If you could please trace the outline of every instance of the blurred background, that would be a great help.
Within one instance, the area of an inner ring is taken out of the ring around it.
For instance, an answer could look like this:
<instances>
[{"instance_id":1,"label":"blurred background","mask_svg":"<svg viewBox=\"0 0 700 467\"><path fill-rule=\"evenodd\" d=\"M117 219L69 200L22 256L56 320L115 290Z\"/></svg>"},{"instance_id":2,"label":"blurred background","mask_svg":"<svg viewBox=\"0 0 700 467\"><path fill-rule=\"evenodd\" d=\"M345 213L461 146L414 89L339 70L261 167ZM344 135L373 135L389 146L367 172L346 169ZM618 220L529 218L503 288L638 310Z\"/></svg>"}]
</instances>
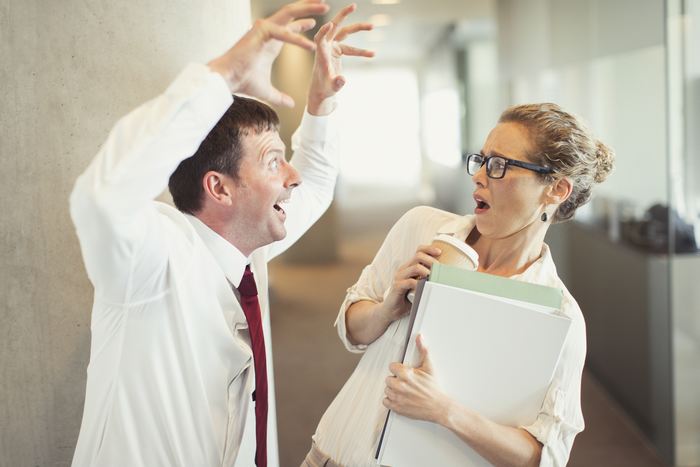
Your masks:
<instances>
[{"instance_id":1,"label":"blurred background","mask_svg":"<svg viewBox=\"0 0 700 467\"><path fill-rule=\"evenodd\" d=\"M359 0L354 20L374 22L376 30L349 38L349 43L377 51L375 60L345 60L346 83L338 109L343 126L343 166L334 204L308 235L271 265L272 328L281 466L296 466L302 461L319 418L359 360L344 350L332 325L345 292L373 256L391 225L409 208L424 203L461 214L473 211L472 185L460 155L479 149L503 109L510 104L552 100L585 120L597 136L616 150L616 169L572 222L552 227L547 238L561 277L580 305L587 320L588 350L582 398L587 427L574 444L570 466L700 466L700 259L700 130L700 0ZM248 27L250 17L266 16L285 2L277 0L229 1L144 0L140 2L0 0L1 113L0 118L1 298L0 333L0 466L69 466L81 420L90 337L89 329L92 295L68 213L67 194L120 115L162 91L188 61L204 62L223 51ZM274 70L274 81L298 101L295 110L280 110L283 138L288 141L302 114L313 55L286 46ZM336 11L344 2L329 0Z\"/></svg>"}]
</instances>

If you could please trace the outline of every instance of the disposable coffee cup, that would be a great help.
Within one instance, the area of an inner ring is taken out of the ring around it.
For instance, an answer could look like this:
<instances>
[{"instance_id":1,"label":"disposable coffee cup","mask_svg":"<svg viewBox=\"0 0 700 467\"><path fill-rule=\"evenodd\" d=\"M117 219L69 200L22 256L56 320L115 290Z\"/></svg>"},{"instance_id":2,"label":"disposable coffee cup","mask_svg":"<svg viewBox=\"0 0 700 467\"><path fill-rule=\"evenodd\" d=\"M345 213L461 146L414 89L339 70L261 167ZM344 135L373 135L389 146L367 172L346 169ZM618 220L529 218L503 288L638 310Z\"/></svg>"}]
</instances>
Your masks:
<instances>
[{"instance_id":1,"label":"disposable coffee cup","mask_svg":"<svg viewBox=\"0 0 700 467\"><path fill-rule=\"evenodd\" d=\"M478 253L465 242L458 239L453 236L444 234L439 234L433 240L431 246L439 248L441 253L436 259L442 264L463 268L469 270L476 270L478 266Z\"/></svg>"},{"instance_id":2,"label":"disposable coffee cup","mask_svg":"<svg viewBox=\"0 0 700 467\"><path fill-rule=\"evenodd\" d=\"M453 236L445 234L439 234L432 241L431 246L439 248L442 252L436 258L439 263L474 271L478 266L478 253L465 242L458 239ZM407 293L407 298L412 304L415 295L413 291Z\"/></svg>"}]
</instances>

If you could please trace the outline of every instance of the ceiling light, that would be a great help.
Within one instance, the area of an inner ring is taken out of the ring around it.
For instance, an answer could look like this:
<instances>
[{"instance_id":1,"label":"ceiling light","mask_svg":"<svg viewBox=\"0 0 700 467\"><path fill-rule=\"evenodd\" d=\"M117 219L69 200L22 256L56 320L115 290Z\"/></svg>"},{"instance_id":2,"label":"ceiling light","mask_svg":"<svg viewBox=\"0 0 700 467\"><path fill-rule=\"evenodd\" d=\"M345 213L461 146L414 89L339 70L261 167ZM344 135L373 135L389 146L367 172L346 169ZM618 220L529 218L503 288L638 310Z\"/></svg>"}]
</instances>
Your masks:
<instances>
[{"instance_id":1,"label":"ceiling light","mask_svg":"<svg viewBox=\"0 0 700 467\"><path fill-rule=\"evenodd\" d=\"M378 27L385 26L391 23L391 19L389 15L383 14L377 14L370 16L369 21L369 22Z\"/></svg>"},{"instance_id":2,"label":"ceiling light","mask_svg":"<svg viewBox=\"0 0 700 467\"><path fill-rule=\"evenodd\" d=\"M401 0L372 0L372 3L376 5L392 5L399 4Z\"/></svg>"},{"instance_id":3,"label":"ceiling light","mask_svg":"<svg viewBox=\"0 0 700 467\"><path fill-rule=\"evenodd\" d=\"M372 43L383 42L385 37L382 31L374 30L369 33L365 36L365 40Z\"/></svg>"}]
</instances>

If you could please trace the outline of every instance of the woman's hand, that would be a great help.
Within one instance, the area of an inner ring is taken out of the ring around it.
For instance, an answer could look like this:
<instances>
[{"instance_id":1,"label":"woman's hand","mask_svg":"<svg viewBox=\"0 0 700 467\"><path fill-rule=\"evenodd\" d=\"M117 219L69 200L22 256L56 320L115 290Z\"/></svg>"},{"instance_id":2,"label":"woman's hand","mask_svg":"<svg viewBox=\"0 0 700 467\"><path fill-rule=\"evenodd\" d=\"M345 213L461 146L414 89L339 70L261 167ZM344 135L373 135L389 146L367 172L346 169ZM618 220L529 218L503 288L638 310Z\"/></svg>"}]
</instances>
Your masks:
<instances>
[{"instance_id":1,"label":"woman's hand","mask_svg":"<svg viewBox=\"0 0 700 467\"><path fill-rule=\"evenodd\" d=\"M368 31L374 27L369 23L357 23L341 28L340 24L357 8L354 3L343 8L330 22L323 25L318 31L314 38L316 53L307 107L309 112L313 115L326 115L333 111L335 104L332 98L345 85L345 79L342 75L341 57L344 55L348 56L373 57L375 52L357 48L341 43L345 38L359 31Z\"/></svg>"},{"instance_id":2,"label":"woman's hand","mask_svg":"<svg viewBox=\"0 0 700 467\"><path fill-rule=\"evenodd\" d=\"M428 245L419 246L414 257L400 267L395 274L391 289L377 311L380 313L383 319L390 323L404 315L410 311L411 303L407 300L406 295L411 291L415 291L418 280L425 278L429 275L433 263L437 262L436 257L441 254L441 249Z\"/></svg>"},{"instance_id":3,"label":"woman's hand","mask_svg":"<svg viewBox=\"0 0 700 467\"><path fill-rule=\"evenodd\" d=\"M430 246L420 246L413 257L399 268L395 274L393 282L389 292L381 303L375 303L364 300L356 302L349 307L346 313L346 326L348 336L353 343L367 345L373 342L383 334L391 323L409 312L411 305L405 295L416 288L418 280L428 276L433 263L438 261L434 258L441 254L441 249Z\"/></svg>"},{"instance_id":4,"label":"woman's hand","mask_svg":"<svg viewBox=\"0 0 700 467\"><path fill-rule=\"evenodd\" d=\"M420 365L416 368L408 367L400 363L392 363L389 368L392 374L386 380L384 406L400 414L411 418L428 421L444 425L447 418L452 400L440 388L434 376L434 370L430 360L428 350L424 344L422 336L418 334L416 342L421 358Z\"/></svg>"}]
</instances>

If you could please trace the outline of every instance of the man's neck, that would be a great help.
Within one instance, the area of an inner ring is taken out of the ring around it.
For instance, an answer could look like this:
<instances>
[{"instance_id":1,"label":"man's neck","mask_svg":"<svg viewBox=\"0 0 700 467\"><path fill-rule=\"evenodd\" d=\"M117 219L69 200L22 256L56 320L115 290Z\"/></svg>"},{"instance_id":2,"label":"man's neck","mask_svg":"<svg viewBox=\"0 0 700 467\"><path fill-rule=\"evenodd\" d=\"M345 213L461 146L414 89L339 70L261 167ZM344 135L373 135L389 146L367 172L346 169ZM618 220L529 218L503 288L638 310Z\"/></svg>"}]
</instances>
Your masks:
<instances>
[{"instance_id":1,"label":"man's neck","mask_svg":"<svg viewBox=\"0 0 700 467\"><path fill-rule=\"evenodd\" d=\"M217 216L209 215L203 211L198 212L193 215L213 231L223 238L241 252L244 256L248 257L259 246L253 245L252 241L244 234L231 227L234 223L223 220Z\"/></svg>"}]
</instances>

